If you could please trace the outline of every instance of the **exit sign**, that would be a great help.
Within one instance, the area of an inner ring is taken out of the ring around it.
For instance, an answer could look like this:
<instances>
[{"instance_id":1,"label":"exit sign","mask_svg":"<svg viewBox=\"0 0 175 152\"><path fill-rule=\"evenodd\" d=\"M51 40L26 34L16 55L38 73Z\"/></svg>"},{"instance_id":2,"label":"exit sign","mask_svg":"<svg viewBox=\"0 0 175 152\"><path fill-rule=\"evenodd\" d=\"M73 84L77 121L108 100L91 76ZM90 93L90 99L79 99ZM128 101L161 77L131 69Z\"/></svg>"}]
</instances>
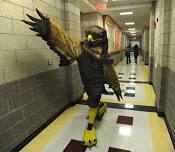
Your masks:
<instances>
[{"instance_id":1,"label":"exit sign","mask_svg":"<svg viewBox=\"0 0 175 152\"><path fill-rule=\"evenodd\" d=\"M108 0L96 0L96 2L108 2Z\"/></svg>"},{"instance_id":2,"label":"exit sign","mask_svg":"<svg viewBox=\"0 0 175 152\"><path fill-rule=\"evenodd\" d=\"M107 4L104 2L100 2L96 4L96 8L99 10L102 10L107 8Z\"/></svg>"}]
</instances>

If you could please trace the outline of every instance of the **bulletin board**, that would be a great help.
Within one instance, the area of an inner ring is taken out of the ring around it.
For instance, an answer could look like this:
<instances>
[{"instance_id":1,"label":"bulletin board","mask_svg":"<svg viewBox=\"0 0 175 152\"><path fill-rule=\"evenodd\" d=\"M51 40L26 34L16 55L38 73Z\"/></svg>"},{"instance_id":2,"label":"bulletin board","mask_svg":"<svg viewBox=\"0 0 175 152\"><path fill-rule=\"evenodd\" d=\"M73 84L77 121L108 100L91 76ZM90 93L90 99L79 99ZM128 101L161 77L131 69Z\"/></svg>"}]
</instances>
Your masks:
<instances>
[{"instance_id":1,"label":"bulletin board","mask_svg":"<svg viewBox=\"0 0 175 152\"><path fill-rule=\"evenodd\" d=\"M115 48L118 49L119 49L119 31L116 31L115 34L115 44L116 42Z\"/></svg>"},{"instance_id":2,"label":"bulletin board","mask_svg":"<svg viewBox=\"0 0 175 152\"><path fill-rule=\"evenodd\" d=\"M106 29L108 38L109 46L109 50L108 50L110 53L119 51L123 49L124 47L124 35L122 30L120 26L108 16L106 15L104 15L103 18L103 27Z\"/></svg>"}]
</instances>

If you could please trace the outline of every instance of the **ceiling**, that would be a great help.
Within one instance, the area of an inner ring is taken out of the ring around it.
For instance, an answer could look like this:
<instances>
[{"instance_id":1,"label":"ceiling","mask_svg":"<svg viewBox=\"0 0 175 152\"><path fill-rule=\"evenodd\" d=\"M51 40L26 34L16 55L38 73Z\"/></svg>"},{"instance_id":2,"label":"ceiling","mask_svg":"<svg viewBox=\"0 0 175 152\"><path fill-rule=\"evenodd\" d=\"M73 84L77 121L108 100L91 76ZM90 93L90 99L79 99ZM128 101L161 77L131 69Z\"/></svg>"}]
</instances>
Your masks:
<instances>
[{"instance_id":1,"label":"ceiling","mask_svg":"<svg viewBox=\"0 0 175 152\"><path fill-rule=\"evenodd\" d=\"M128 32L128 28L136 28L136 30L135 30L137 34L136 37L141 37L142 35L142 31L145 25L149 23L149 17L151 5L151 1L152 2L156 0L115 0L117 1L108 0L107 7L106 9L102 10L98 10L98 12L99 12L104 15L108 15L113 18L122 29L126 32L129 37L132 37L129 31ZM107 1L105 0L81 0L81 3L87 2L84 4L84 8L82 7L83 5L81 4L80 4L80 10L84 13L89 12L93 12L97 11L96 8L95 7L96 3L102 1ZM120 12L128 12L126 11L131 11L134 13L131 15L122 16L121 17ZM130 26L125 25L126 22L135 22L135 25L128 25ZM91 6L88 7L87 1ZM88 11L85 10L89 7Z\"/></svg>"}]
</instances>

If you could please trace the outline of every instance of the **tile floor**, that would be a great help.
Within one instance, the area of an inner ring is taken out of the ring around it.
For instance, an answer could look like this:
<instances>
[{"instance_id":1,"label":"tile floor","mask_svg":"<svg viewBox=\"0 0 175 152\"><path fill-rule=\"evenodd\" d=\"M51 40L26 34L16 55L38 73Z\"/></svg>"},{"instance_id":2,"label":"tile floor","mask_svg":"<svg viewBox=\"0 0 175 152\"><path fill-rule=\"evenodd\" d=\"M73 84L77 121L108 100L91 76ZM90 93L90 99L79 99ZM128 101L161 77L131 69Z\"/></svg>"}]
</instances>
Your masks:
<instances>
[{"instance_id":1,"label":"tile floor","mask_svg":"<svg viewBox=\"0 0 175 152\"><path fill-rule=\"evenodd\" d=\"M35 151L40 152L175 152L168 132L164 121L161 117L160 119L155 112L139 111L132 110L113 108L109 108L103 117L101 121L96 121L95 125L97 132L97 145L91 148L83 147L81 141L83 133L87 123L88 105L81 105L77 104L77 105L67 110L27 145L20 152L31 152ZM140 58L137 64L133 63L133 58L132 63L126 66L125 60L116 66L115 69L121 82L121 88L123 97L122 101L118 102L114 94L112 89L107 85L105 85L107 91L111 93L107 95L102 95L101 102L106 102L114 104L117 103L121 103L131 108L132 109L132 105L141 105L149 107L154 107L155 95L152 86L144 82L148 82L147 71L147 67L142 63ZM87 99L87 95L85 94L83 99L86 100Z\"/></svg>"}]
</instances>

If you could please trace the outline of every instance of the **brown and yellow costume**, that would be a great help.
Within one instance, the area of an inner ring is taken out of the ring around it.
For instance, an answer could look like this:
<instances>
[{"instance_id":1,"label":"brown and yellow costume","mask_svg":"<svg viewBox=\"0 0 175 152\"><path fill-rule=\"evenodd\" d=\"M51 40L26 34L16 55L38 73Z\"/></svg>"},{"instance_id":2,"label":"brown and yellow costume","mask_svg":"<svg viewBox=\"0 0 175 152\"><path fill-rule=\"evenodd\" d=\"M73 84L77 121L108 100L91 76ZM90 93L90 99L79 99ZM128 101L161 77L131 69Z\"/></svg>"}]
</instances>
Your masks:
<instances>
[{"instance_id":1,"label":"brown and yellow costume","mask_svg":"<svg viewBox=\"0 0 175 152\"><path fill-rule=\"evenodd\" d=\"M83 83L88 94L93 94L91 93L95 91L94 90L90 91L89 90L92 84L92 90L94 86L94 89L98 91L99 91L98 94L102 94L104 90L104 83L106 82L116 91L120 89L120 87L117 76L115 72L112 64L101 64L100 61L100 57L102 53L102 48L99 47L91 48L87 45L85 41L83 42L78 42L75 40L64 31L60 25L51 20L50 19L51 27L51 38L53 42L57 47L60 52L72 63L73 61L77 60L82 78ZM97 88L97 84L101 87L101 88L100 92Z\"/></svg>"},{"instance_id":2,"label":"brown and yellow costume","mask_svg":"<svg viewBox=\"0 0 175 152\"><path fill-rule=\"evenodd\" d=\"M83 138L84 145L88 146L92 146L97 143L95 127L93 126L96 116L101 116L105 113L106 109L106 104L100 103L101 96L105 91L104 84L107 83L111 86L117 96L119 100L121 96L121 92L120 87L117 76L111 63L109 58L109 54L107 53L108 47L108 42L106 32L102 27L96 26L91 27L85 32L86 36L95 39L91 41L88 41L88 37L84 42L79 42L75 40L63 30L61 26L50 19L42 15L42 13L37 10L38 15L40 16L41 20L33 17L27 14L28 17L35 22L23 21L33 27L30 29L38 33L37 35L41 37L45 40L52 50L60 56L60 66L64 66L68 65L72 63L76 60L78 64L81 77L85 90L88 95L89 115L89 122L87 127L85 130Z\"/></svg>"}]
</instances>

